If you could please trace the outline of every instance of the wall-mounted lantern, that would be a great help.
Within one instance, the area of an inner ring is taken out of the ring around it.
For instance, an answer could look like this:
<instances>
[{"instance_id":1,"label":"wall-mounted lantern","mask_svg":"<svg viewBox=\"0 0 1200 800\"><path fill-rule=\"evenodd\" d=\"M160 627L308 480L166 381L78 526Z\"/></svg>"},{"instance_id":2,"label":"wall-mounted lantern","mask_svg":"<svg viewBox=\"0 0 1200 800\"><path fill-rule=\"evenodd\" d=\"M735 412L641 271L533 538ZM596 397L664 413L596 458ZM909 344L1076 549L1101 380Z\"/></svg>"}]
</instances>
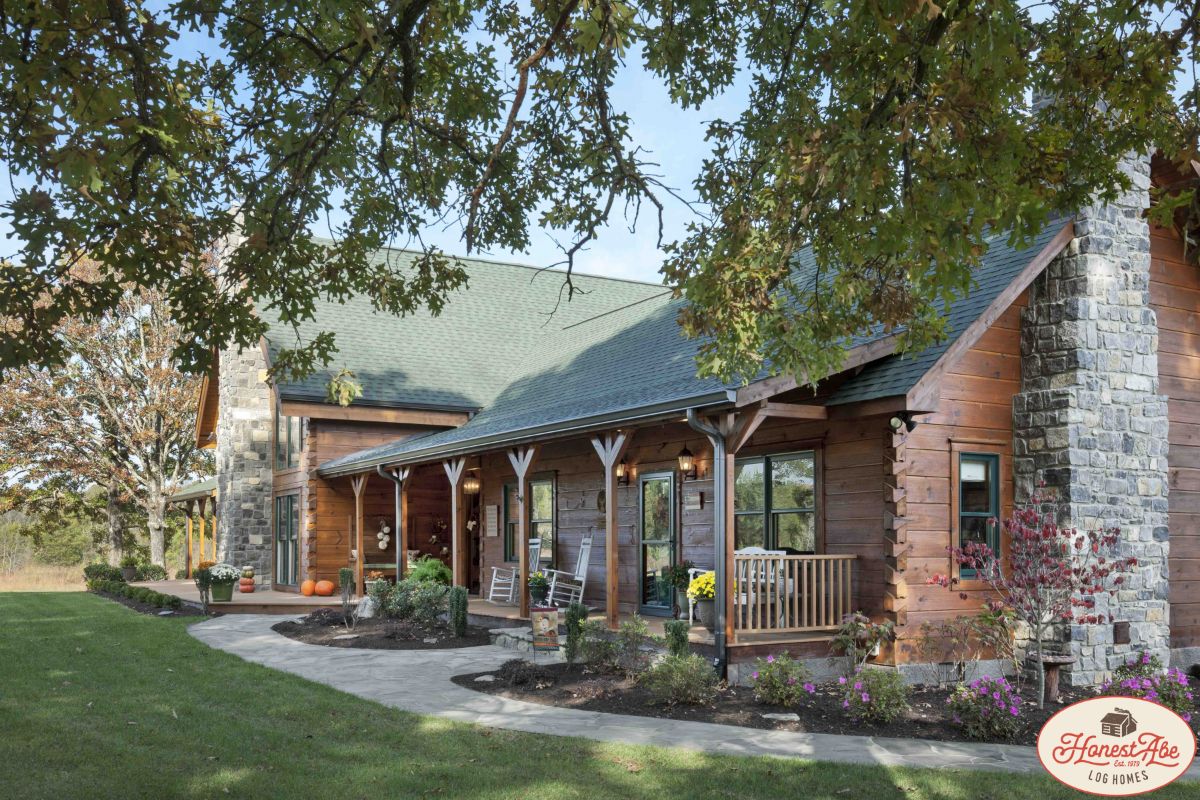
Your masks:
<instances>
[{"instance_id":1,"label":"wall-mounted lantern","mask_svg":"<svg viewBox=\"0 0 1200 800\"><path fill-rule=\"evenodd\" d=\"M629 485L630 479L630 473L631 469L626 460L622 459L615 467L615 472L618 485L626 486Z\"/></svg>"},{"instance_id":2,"label":"wall-mounted lantern","mask_svg":"<svg viewBox=\"0 0 1200 800\"><path fill-rule=\"evenodd\" d=\"M695 458L689 449L685 446L678 455L678 459L679 469L684 479L696 480L698 476Z\"/></svg>"}]
</instances>

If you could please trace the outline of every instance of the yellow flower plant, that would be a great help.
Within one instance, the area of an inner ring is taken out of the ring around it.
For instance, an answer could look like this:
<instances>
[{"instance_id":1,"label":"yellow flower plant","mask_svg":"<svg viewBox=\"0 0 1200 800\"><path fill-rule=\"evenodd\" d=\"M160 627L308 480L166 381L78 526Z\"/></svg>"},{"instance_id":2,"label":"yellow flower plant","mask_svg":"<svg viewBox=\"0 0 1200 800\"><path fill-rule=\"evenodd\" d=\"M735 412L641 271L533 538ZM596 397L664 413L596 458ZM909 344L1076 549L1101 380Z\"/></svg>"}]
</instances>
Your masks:
<instances>
[{"instance_id":1,"label":"yellow flower plant","mask_svg":"<svg viewBox=\"0 0 1200 800\"><path fill-rule=\"evenodd\" d=\"M687 592L688 597L694 600L707 600L715 598L715 572L709 572L701 573L690 582Z\"/></svg>"}]
</instances>

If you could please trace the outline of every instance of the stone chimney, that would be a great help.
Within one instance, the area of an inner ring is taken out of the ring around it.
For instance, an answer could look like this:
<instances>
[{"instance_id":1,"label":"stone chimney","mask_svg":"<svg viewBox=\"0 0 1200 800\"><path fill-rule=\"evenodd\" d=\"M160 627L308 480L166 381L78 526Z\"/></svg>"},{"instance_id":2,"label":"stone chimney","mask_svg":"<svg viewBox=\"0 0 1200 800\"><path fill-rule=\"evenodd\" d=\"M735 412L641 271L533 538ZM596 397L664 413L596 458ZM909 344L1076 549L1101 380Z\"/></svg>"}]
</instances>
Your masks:
<instances>
[{"instance_id":1,"label":"stone chimney","mask_svg":"<svg viewBox=\"0 0 1200 800\"><path fill-rule=\"evenodd\" d=\"M273 394L267 380L267 360L261 348L254 346L240 351L234 346L219 353L218 392L218 419L216 448L217 492L217 559L238 567L253 566L261 584L268 588L272 580L272 530L273 456L272 448ZM241 242L236 236L222 245L226 253Z\"/></svg>"},{"instance_id":2,"label":"stone chimney","mask_svg":"<svg viewBox=\"0 0 1200 800\"><path fill-rule=\"evenodd\" d=\"M1133 186L1115 202L1082 208L1075 217L1076 238L1033 284L1022 320L1022 387L1014 399L1014 466L1017 503L1027 500L1040 478L1060 504L1060 524L1083 530L1114 526L1121 528L1120 554L1139 559L1132 576L1113 597L1098 598L1098 613L1111 614L1121 624L1072 625L1063 634L1077 660L1070 677L1074 685L1098 682L1137 651L1148 651L1169 664L1167 446L1167 400L1159 391L1156 315L1150 305L1150 236L1145 213L1149 203L1150 172L1148 156L1130 155L1122 165Z\"/></svg>"}]
</instances>

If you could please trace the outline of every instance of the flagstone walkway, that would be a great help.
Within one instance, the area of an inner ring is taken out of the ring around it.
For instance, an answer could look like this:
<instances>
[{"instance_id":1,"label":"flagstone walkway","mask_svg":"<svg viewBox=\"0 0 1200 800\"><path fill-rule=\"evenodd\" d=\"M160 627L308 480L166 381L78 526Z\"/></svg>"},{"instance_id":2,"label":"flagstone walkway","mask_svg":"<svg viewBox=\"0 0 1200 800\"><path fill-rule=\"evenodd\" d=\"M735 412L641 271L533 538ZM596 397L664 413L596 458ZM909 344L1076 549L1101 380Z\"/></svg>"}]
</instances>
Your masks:
<instances>
[{"instance_id":1,"label":"flagstone walkway","mask_svg":"<svg viewBox=\"0 0 1200 800\"><path fill-rule=\"evenodd\" d=\"M963 743L759 730L715 724L619 715L560 708L488 695L457 686L448 679L453 675L494 669L517 655L513 650L493 646L444 650L393 651L321 647L292 640L270 630L283 616L227 615L190 626L190 633L203 642L249 661L326 684L359 697L404 710L490 727L604 741L686 748L725 754L808 758L835 762L952 769L982 769L1033 774L1043 772L1034 748L1025 746ZM1200 765L1194 763L1185 777L1200 780Z\"/></svg>"}]
</instances>

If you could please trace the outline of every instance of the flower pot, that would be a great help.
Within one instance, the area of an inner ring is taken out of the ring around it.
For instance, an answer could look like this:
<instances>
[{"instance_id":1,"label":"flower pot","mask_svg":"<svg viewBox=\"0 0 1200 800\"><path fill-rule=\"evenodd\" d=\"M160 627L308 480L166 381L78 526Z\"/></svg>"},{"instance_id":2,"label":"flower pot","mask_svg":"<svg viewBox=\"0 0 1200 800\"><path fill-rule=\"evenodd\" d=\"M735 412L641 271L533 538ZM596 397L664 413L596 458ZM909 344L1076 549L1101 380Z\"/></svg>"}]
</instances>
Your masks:
<instances>
[{"instance_id":1,"label":"flower pot","mask_svg":"<svg viewBox=\"0 0 1200 800\"><path fill-rule=\"evenodd\" d=\"M234 583L213 583L211 587L211 598L213 602L230 602L232 598Z\"/></svg>"},{"instance_id":2,"label":"flower pot","mask_svg":"<svg viewBox=\"0 0 1200 800\"><path fill-rule=\"evenodd\" d=\"M536 605L544 605L549 591L549 587L530 587L530 594L531 602Z\"/></svg>"},{"instance_id":3,"label":"flower pot","mask_svg":"<svg viewBox=\"0 0 1200 800\"><path fill-rule=\"evenodd\" d=\"M137 578L137 567L121 567L122 578L127 582L134 582Z\"/></svg>"},{"instance_id":4,"label":"flower pot","mask_svg":"<svg viewBox=\"0 0 1200 800\"><path fill-rule=\"evenodd\" d=\"M716 615L715 614L715 603L713 599L697 599L695 602L696 613L701 623L711 632L715 630Z\"/></svg>"}]
</instances>

